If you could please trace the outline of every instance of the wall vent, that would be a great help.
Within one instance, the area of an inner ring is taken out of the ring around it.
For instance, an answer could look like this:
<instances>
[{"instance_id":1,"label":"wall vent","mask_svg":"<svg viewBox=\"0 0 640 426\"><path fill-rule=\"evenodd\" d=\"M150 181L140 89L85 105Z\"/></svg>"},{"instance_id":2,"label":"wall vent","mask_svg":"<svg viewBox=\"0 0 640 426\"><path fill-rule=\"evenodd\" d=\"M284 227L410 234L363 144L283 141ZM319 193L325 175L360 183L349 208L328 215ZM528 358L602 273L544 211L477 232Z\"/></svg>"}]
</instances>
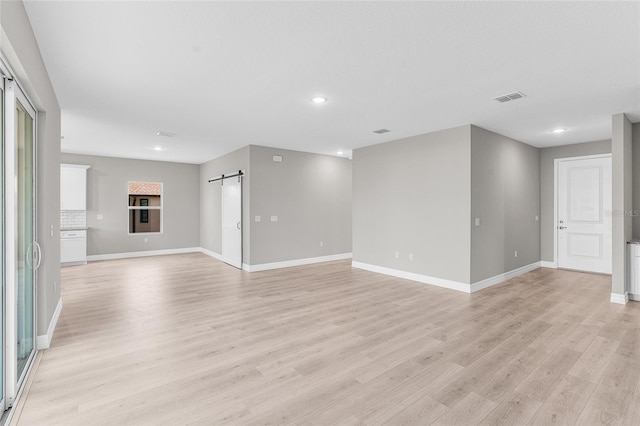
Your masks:
<instances>
[{"instance_id":1,"label":"wall vent","mask_svg":"<svg viewBox=\"0 0 640 426\"><path fill-rule=\"evenodd\" d=\"M503 95L493 98L495 100L501 103L503 103L522 98L526 96L524 93L520 92L515 92Z\"/></svg>"},{"instance_id":2,"label":"wall vent","mask_svg":"<svg viewBox=\"0 0 640 426\"><path fill-rule=\"evenodd\" d=\"M372 132L379 134L383 134L391 131L387 129L382 128L384 129L379 129Z\"/></svg>"}]
</instances>

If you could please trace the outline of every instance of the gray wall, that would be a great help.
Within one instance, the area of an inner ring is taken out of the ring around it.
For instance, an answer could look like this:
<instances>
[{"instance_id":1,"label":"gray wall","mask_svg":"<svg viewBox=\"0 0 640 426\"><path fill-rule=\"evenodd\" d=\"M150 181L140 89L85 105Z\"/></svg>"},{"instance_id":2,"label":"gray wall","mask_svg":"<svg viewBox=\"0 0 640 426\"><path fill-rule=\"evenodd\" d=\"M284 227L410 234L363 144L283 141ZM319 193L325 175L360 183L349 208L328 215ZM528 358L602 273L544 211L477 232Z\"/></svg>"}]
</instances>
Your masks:
<instances>
[{"instance_id":1,"label":"gray wall","mask_svg":"<svg viewBox=\"0 0 640 426\"><path fill-rule=\"evenodd\" d=\"M540 150L520 142L475 126L471 126L471 223L471 283L476 282L540 261L540 222L535 220L540 214ZM480 218L480 227L475 227L475 218ZM514 257L517 250L518 258Z\"/></svg>"},{"instance_id":2,"label":"gray wall","mask_svg":"<svg viewBox=\"0 0 640 426\"><path fill-rule=\"evenodd\" d=\"M628 260L626 255L627 243L632 237L632 219L631 215L632 205L632 125L626 115L622 113L612 116L612 180L613 190L612 194L613 220L613 242L612 287L611 294L625 295L628 271L627 266Z\"/></svg>"},{"instance_id":3,"label":"gray wall","mask_svg":"<svg viewBox=\"0 0 640 426\"><path fill-rule=\"evenodd\" d=\"M87 197L88 255L98 255L168 249L199 247L199 226L200 214L199 203L200 191L199 166L188 164L69 154L62 154L61 159L62 163L91 165L87 175ZM128 235L127 181L163 182L163 234ZM97 219L98 214L104 215L102 220Z\"/></svg>"},{"instance_id":4,"label":"gray wall","mask_svg":"<svg viewBox=\"0 0 640 426\"><path fill-rule=\"evenodd\" d=\"M7 37L0 37L0 48L28 95L35 104L38 113L37 154L38 158L37 179L37 239L42 248L43 259L38 271L37 302L37 336L46 334L60 297L59 195L60 131L60 108L43 62L22 2L15 1L0 1L0 24Z\"/></svg>"},{"instance_id":5,"label":"gray wall","mask_svg":"<svg viewBox=\"0 0 640 426\"><path fill-rule=\"evenodd\" d=\"M249 219L250 215L251 173L249 169L249 160L250 150L248 146L240 149L200 165L200 247L221 255L221 244L222 240L221 225L221 182L208 183L208 179L225 174L235 173L239 170L244 170L245 174L243 181L243 262L249 264L251 260L250 234L252 225Z\"/></svg>"},{"instance_id":6,"label":"gray wall","mask_svg":"<svg viewBox=\"0 0 640 426\"><path fill-rule=\"evenodd\" d=\"M454 128L353 150L353 260L369 264L465 283L470 283L470 228L469 223L471 203L470 167L471 161L471 125ZM398 260L394 255L397 250L401 254ZM408 260L411 252L414 256L414 261Z\"/></svg>"},{"instance_id":7,"label":"gray wall","mask_svg":"<svg viewBox=\"0 0 640 426\"><path fill-rule=\"evenodd\" d=\"M611 140L604 141L600 141L545 148L541 149L540 160L541 204L541 261L554 262L554 230L555 226L554 219L554 159L611 153Z\"/></svg>"},{"instance_id":8,"label":"gray wall","mask_svg":"<svg viewBox=\"0 0 640 426\"><path fill-rule=\"evenodd\" d=\"M251 194L250 216L251 224L251 265L347 253L351 253L351 200L352 196L351 161L345 158L251 145L250 150ZM273 162L273 155L282 156L283 162ZM270 222L270 216L278 216L278 222ZM261 222L255 222L255 216L261 216Z\"/></svg>"},{"instance_id":9,"label":"gray wall","mask_svg":"<svg viewBox=\"0 0 640 426\"><path fill-rule=\"evenodd\" d=\"M632 129L633 134L632 139L632 159L633 164L632 171L633 183L632 187L633 193L633 227L633 235L634 239L640 239L640 122L633 124Z\"/></svg>"}]
</instances>

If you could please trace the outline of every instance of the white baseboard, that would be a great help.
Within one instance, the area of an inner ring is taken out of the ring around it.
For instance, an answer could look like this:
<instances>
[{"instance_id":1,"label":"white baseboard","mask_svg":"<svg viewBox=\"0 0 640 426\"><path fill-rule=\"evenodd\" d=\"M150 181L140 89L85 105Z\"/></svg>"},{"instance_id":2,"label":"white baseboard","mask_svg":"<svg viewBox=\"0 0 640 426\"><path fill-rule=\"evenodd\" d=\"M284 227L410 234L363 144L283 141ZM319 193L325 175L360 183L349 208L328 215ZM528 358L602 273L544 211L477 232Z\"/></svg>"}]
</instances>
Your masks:
<instances>
[{"instance_id":1,"label":"white baseboard","mask_svg":"<svg viewBox=\"0 0 640 426\"><path fill-rule=\"evenodd\" d=\"M540 261L541 265L539 266L546 268L550 268L557 269L557 263L554 261Z\"/></svg>"},{"instance_id":2,"label":"white baseboard","mask_svg":"<svg viewBox=\"0 0 640 426\"><path fill-rule=\"evenodd\" d=\"M285 261L271 263L257 264L253 265L243 264L243 269L251 272L255 272L290 267L325 262L347 259L352 258L352 253L343 253L341 254L330 255L310 258L297 259Z\"/></svg>"},{"instance_id":3,"label":"white baseboard","mask_svg":"<svg viewBox=\"0 0 640 426\"><path fill-rule=\"evenodd\" d=\"M41 335L37 336L36 341L36 349L39 350L48 349L52 340L57 323L62 310L63 303L61 298L60 298L55 311L48 328L46 335Z\"/></svg>"},{"instance_id":4,"label":"white baseboard","mask_svg":"<svg viewBox=\"0 0 640 426\"><path fill-rule=\"evenodd\" d=\"M623 293L625 294L611 293L610 297L610 301L611 303L622 304L627 304L629 300L629 296L627 292Z\"/></svg>"},{"instance_id":5,"label":"white baseboard","mask_svg":"<svg viewBox=\"0 0 640 426\"><path fill-rule=\"evenodd\" d=\"M204 248L200 247L199 250L200 252L216 259L222 261L222 255L220 254Z\"/></svg>"},{"instance_id":6,"label":"white baseboard","mask_svg":"<svg viewBox=\"0 0 640 426\"><path fill-rule=\"evenodd\" d=\"M629 300L636 301L640 301L640 295L638 294L636 294L628 293L628 296Z\"/></svg>"},{"instance_id":7,"label":"white baseboard","mask_svg":"<svg viewBox=\"0 0 640 426\"><path fill-rule=\"evenodd\" d=\"M467 284L455 281L404 271L353 261L352 264L353 267L392 276L450 289L467 293L473 293L536 269L540 267L540 262L535 262L529 265L471 284Z\"/></svg>"},{"instance_id":8,"label":"white baseboard","mask_svg":"<svg viewBox=\"0 0 640 426\"><path fill-rule=\"evenodd\" d=\"M539 261L528 265L485 279L472 284L471 285L471 293L478 291L503 282L536 269L541 268L541 262Z\"/></svg>"},{"instance_id":9,"label":"white baseboard","mask_svg":"<svg viewBox=\"0 0 640 426\"><path fill-rule=\"evenodd\" d=\"M163 255L178 254L198 252L202 252L202 249L199 247L188 247L190 248L167 249L159 250L143 251L133 252L117 253L98 255L93 255L87 256L87 261L92 261L109 260L129 258L142 257L154 256Z\"/></svg>"},{"instance_id":10,"label":"white baseboard","mask_svg":"<svg viewBox=\"0 0 640 426\"><path fill-rule=\"evenodd\" d=\"M383 274L427 284L433 285L466 293L470 293L470 286L471 285L455 281L438 278L420 274L394 269L370 264L354 261L352 263L352 267L369 271Z\"/></svg>"}]
</instances>

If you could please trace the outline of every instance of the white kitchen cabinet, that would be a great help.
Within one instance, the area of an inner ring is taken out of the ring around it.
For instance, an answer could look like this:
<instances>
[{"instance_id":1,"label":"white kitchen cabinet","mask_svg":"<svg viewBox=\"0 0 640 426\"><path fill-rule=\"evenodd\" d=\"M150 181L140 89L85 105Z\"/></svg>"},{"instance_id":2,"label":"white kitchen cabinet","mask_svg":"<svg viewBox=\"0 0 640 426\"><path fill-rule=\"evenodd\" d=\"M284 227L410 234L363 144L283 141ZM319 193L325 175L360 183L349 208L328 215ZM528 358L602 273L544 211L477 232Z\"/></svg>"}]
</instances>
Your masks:
<instances>
[{"instance_id":1,"label":"white kitchen cabinet","mask_svg":"<svg viewBox=\"0 0 640 426\"><path fill-rule=\"evenodd\" d=\"M61 231L61 263L66 264L79 264L86 263L87 251L86 247L87 243L86 230L79 230L75 231Z\"/></svg>"},{"instance_id":2,"label":"white kitchen cabinet","mask_svg":"<svg viewBox=\"0 0 640 426\"><path fill-rule=\"evenodd\" d=\"M636 301L640 301L640 241L633 241L628 244L629 252L629 264L630 268L629 272L629 286L628 291L630 299Z\"/></svg>"},{"instance_id":3,"label":"white kitchen cabinet","mask_svg":"<svg viewBox=\"0 0 640 426\"><path fill-rule=\"evenodd\" d=\"M61 164L60 176L60 198L61 210L86 210L87 174L87 170L91 167L85 165Z\"/></svg>"}]
</instances>

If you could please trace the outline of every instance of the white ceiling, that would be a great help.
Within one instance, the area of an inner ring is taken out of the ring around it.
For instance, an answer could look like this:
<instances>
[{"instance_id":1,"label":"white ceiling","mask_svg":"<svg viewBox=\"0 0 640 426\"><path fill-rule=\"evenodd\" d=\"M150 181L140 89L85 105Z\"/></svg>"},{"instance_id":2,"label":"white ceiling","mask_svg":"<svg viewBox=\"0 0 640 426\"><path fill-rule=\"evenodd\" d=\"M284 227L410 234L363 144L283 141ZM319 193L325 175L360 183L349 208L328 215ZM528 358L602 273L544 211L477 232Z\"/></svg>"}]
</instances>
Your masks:
<instances>
[{"instance_id":1,"label":"white ceiling","mask_svg":"<svg viewBox=\"0 0 640 426\"><path fill-rule=\"evenodd\" d=\"M634 122L640 121L640 2L239 2L137 1L76 2L50 1L26 1L26 8L62 109L63 152L196 163L204 162L251 143L327 154L471 123L539 147L576 143L611 138L611 115L625 111ZM525 92L527 98L501 104L491 98L515 91ZM325 95L330 101L318 106L309 102L314 95ZM157 130L177 133L174 138L156 136ZM549 132L558 126L569 130L560 136ZM372 130L387 128L392 132L380 135ZM158 144L166 150L153 151Z\"/></svg>"}]
</instances>

